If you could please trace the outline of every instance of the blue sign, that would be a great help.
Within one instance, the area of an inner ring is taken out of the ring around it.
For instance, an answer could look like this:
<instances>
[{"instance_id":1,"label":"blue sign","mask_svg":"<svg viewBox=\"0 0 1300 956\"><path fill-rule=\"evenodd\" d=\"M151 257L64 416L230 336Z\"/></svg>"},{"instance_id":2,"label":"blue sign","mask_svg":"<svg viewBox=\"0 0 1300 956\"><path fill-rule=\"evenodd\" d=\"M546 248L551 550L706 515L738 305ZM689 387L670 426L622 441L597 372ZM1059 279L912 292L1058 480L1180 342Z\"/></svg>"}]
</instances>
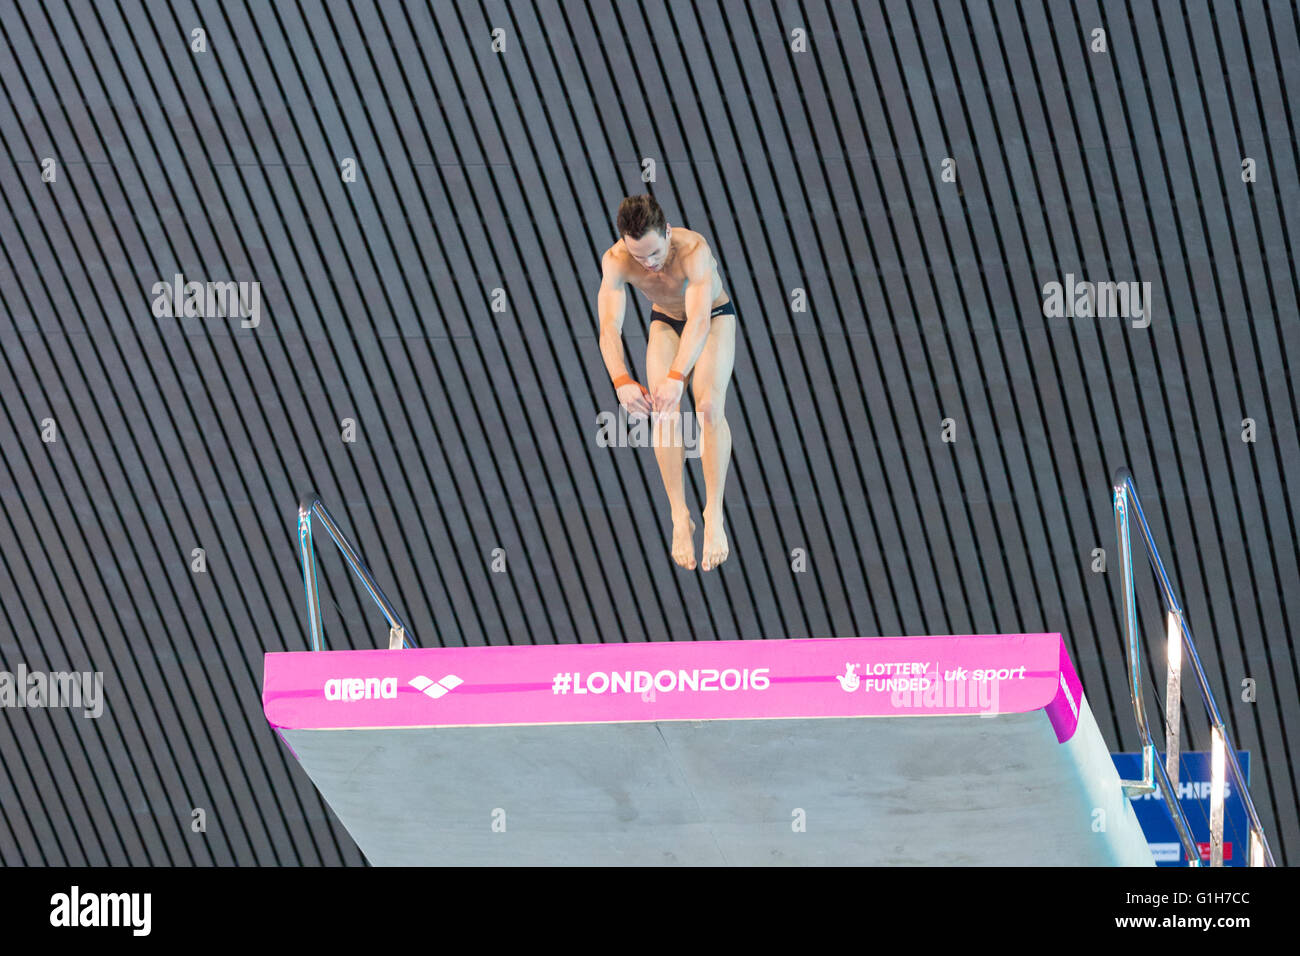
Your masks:
<instances>
[{"instance_id":1,"label":"blue sign","mask_svg":"<svg viewBox=\"0 0 1300 956\"><path fill-rule=\"evenodd\" d=\"M1202 863L1208 866L1210 858L1210 826L1211 754L1207 752L1187 752L1180 755L1178 791L1179 801L1201 855ZM1158 785L1153 793L1131 797L1131 803L1158 866L1187 866L1187 858ZM1231 771L1225 767L1223 866L1246 866L1248 862L1250 831L1244 803L1238 793ZM1121 779L1130 781L1142 779L1142 755L1138 753L1116 753L1111 755ZM1246 782L1250 782L1249 752L1237 751L1237 758ZM1157 751L1156 759L1163 761L1165 756Z\"/></svg>"}]
</instances>

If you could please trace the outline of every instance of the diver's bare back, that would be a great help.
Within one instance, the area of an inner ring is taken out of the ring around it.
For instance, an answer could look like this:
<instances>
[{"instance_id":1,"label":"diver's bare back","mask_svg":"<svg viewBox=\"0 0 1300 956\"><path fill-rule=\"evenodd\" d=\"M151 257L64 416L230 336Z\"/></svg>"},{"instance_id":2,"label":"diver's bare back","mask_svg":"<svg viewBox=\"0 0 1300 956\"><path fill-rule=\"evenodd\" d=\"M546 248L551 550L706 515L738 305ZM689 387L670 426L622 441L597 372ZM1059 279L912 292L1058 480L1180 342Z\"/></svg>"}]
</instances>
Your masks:
<instances>
[{"instance_id":1,"label":"diver's bare back","mask_svg":"<svg viewBox=\"0 0 1300 956\"><path fill-rule=\"evenodd\" d=\"M712 279L711 309L730 301L723 288L716 261L703 236L695 232L679 226L671 228L671 253L658 272L648 270L633 259L621 238L609 250L619 265L624 281L641 291L651 302L654 308L680 321L685 319L686 263L692 256L706 255Z\"/></svg>"}]
</instances>

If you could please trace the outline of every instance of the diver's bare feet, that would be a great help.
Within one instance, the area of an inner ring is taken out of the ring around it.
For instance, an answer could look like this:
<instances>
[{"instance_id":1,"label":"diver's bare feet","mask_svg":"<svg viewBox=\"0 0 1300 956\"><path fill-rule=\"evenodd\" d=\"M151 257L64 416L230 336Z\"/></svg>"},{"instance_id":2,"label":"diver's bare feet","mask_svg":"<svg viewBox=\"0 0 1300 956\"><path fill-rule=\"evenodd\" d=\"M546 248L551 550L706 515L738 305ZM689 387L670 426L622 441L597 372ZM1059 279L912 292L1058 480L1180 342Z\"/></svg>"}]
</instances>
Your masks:
<instances>
[{"instance_id":1,"label":"diver's bare feet","mask_svg":"<svg viewBox=\"0 0 1300 956\"><path fill-rule=\"evenodd\" d=\"M692 571L695 567L695 557L693 545L693 533L695 529L695 523L685 514L681 519L674 518L673 525L672 554L673 559L679 566Z\"/></svg>"},{"instance_id":2,"label":"diver's bare feet","mask_svg":"<svg viewBox=\"0 0 1300 956\"><path fill-rule=\"evenodd\" d=\"M712 516L706 511L703 516L705 522L701 566L704 571L716 568L726 561L729 554L729 547L721 515Z\"/></svg>"}]
</instances>

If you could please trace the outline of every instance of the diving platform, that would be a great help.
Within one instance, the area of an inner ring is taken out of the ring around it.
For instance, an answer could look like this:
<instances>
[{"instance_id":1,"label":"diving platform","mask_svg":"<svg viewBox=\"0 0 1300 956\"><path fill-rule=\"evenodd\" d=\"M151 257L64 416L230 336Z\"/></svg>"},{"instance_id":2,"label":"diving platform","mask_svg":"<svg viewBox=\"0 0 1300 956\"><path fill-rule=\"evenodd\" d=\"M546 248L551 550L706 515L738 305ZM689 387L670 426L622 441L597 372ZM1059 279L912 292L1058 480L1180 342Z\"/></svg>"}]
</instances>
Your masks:
<instances>
[{"instance_id":1,"label":"diving platform","mask_svg":"<svg viewBox=\"0 0 1300 956\"><path fill-rule=\"evenodd\" d=\"M1154 866L1151 853L1059 633L980 635L287 652L265 655L263 712L370 862L376 865L1007 865Z\"/></svg>"}]
</instances>

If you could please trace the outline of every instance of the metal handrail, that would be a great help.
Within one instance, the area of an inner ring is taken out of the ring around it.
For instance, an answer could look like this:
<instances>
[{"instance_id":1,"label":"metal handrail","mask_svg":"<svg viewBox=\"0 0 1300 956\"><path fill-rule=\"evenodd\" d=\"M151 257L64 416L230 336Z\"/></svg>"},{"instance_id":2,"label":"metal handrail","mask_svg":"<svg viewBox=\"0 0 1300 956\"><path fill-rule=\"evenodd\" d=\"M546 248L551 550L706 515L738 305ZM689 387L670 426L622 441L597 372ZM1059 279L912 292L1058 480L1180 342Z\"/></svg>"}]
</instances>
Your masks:
<instances>
[{"instance_id":1,"label":"metal handrail","mask_svg":"<svg viewBox=\"0 0 1300 956\"><path fill-rule=\"evenodd\" d=\"M299 500L299 539L310 627L311 648L315 651L323 650L324 641L314 558L312 531L313 515L321 522L353 571L384 614L390 626L390 647L416 647L414 637L380 587L364 561L352 546L315 493L310 493Z\"/></svg>"},{"instance_id":2,"label":"metal handrail","mask_svg":"<svg viewBox=\"0 0 1300 956\"><path fill-rule=\"evenodd\" d=\"M1132 475L1126 467L1116 469L1112 481L1113 501L1123 582L1123 604L1131 698L1143 746L1143 780L1121 782L1129 794L1152 792L1158 784L1191 866L1200 866L1200 853L1191 837L1190 828L1170 778L1178 779L1178 748L1180 717L1178 702L1181 692L1181 651L1185 650L1193 666L1211 722L1221 737L1227 763L1250 818L1252 843L1257 840L1267 866L1276 865L1231 742L1194 645L1185 614L1166 573L1139 501ZM1143 701L1129 524L1130 504L1140 524L1150 563L1155 573L1168 619L1170 656L1168 678L1170 697L1166 723L1166 764L1155 760L1155 749ZM1212 866L1221 864L1223 816L1212 813L1211 826ZM1254 845L1248 853L1247 865L1254 863Z\"/></svg>"}]
</instances>

